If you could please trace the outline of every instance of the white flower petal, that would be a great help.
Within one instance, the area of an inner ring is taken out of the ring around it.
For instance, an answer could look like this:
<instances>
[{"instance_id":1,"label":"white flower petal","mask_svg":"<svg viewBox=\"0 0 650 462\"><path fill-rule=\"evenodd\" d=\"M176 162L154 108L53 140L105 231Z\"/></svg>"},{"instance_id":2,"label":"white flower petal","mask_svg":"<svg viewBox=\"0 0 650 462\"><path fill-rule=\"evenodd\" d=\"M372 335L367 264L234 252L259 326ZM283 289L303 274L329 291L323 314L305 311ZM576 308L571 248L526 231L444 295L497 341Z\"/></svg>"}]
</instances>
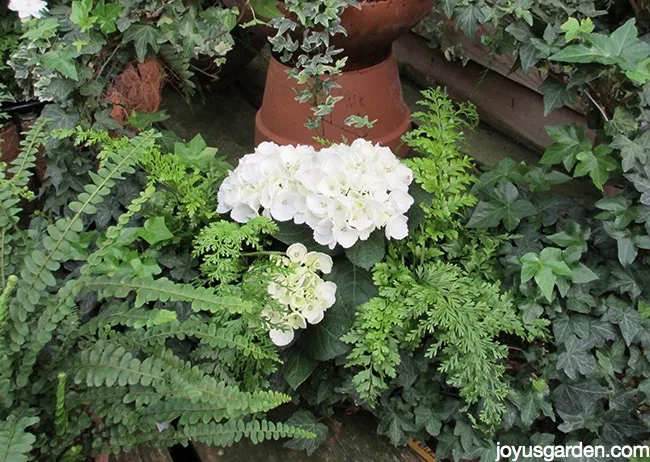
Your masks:
<instances>
[{"instance_id":1,"label":"white flower petal","mask_svg":"<svg viewBox=\"0 0 650 462\"><path fill-rule=\"evenodd\" d=\"M295 243L288 247L286 253L290 260L294 262L301 263L303 262L307 253L307 248L301 243Z\"/></svg>"},{"instance_id":2,"label":"white flower petal","mask_svg":"<svg viewBox=\"0 0 650 462\"><path fill-rule=\"evenodd\" d=\"M408 234L407 217L403 215L397 215L390 218L386 225L385 232L387 239L395 239L399 240L405 238Z\"/></svg>"},{"instance_id":3,"label":"white flower petal","mask_svg":"<svg viewBox=\"0 0 650 462\"><path fill-rule=\"evenodd\" d=\"M274 344L278 346L285 346L289 344L293 340L294 336L294 331L291 327L286 327L285 330L275 329L271 329L269 333L271 339Z\"/></svg>"}]
</instances>

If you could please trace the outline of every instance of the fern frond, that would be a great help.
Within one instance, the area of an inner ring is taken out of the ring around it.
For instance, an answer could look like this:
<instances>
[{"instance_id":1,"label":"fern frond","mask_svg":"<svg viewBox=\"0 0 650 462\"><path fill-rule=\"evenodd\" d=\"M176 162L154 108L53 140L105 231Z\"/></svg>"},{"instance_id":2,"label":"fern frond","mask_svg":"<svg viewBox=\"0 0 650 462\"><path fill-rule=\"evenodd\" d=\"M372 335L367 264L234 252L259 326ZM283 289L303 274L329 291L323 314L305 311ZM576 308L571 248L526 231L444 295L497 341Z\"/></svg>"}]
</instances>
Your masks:
<instances>
[{"instance_id":1,"label":"fern frond","mask_svg":"<svg viewBox=\"0 0 650 462\"><path fill-rule=\"evenodd\" d=\"M158 309L143 309L131 308L128 303L122 303L113 305L81 326L78 332L78 336L83 336L96 332L104 327L111 327L120 325L132 328L138 329L138 338L144 333L149 332L140 330L143 327L151 327L171 323L176 320L176 312L168 310Z\"/></svg>"},{"instance_id":2,"label":"fern frond","mask_svg":"<svg viewBox=\"0 0 650 462\"><path fill-rule=\"evenodd\" d=\"M10 414L5 421L0 421L0 462L26 462L30 459L28 456L36 439L34 435L26 431L27 428L34 425L39 422L39 417L25 416L18 417L14 414Z\"/></svg>"},{"instance_id":3,"label":"fern frond","mask_svg":"<svg viewBox=\"0 0 650 462\"><path fill-rule=\"evenodd\" d=\"M76 372L74 379L77 384L84 382L90 387L103 386L112 386L116 384L122 386L140 384L144 386L159 385L165 381L162 360L155 358L148 358L142 361L134 357L132 353L128 351L123 347L110 342L98 341L92 347L82 350L75 368Z\"/></svg>"},{"instance_id":4,"label":"fern frond","mask_svg":"<svg viewBox=\"0 0 650 462\"><path fill-rule=\"evenodd\" d=\"M302 438L311 439L316 435L299 427L295 427L282 423L275 423L264 420L255 420L247 422L240 420L231 420L224 423L209 423L182 427L177 430L169 428L160 433L154 427L149 432L145 432L134 435L121 433L117 428L112 429L107 444L102 450L117 453L130 450L137 446L154 444L167 447L177 444L187 445L191 441L196 441L215 446L228 447L244 438L248 438L255 444L271 439L276 440L280 438ZM97 447L104 442L97 441Z\"/></svg>"},{"instance_id":5,"label":"fern frond","mask_svg":"<svg viewBox=\"0 0 650 462\"><path fill-rule=\"evenodd\" d=\"M194 287L188 284L177 283L165 278L132 278L128 276L106 276L104 277L90 278L83 282L85 288L98 291L101 298L126 298L130 293L135 292L136 299L134 304L136 308L153 301L170 302L182 301L191 303L193 311L206 311L223 314L240 310L253 304L238 297L218 295L214 289L203 287Z\"/></svg>"},{"instance_id":6,"label":"fern frond","mask_svg":"<svg viewBox=\"0 0 650 462\"><path fill-rule=\"evenodd\" d=\"M74 213L73 217L60 219L47 227L47 232L42 241L45 250L36 249L25 257L21 278L15 297L10 306L10 314L15 328L12 337L13 342L20 346L24 341L24 334L27 329L26 322L29 313L33 312L40 299L46 295L48 288L57 285L53 273L59 269L62 261L66 261L76 255L80 238L79 234L83 231L82 214L90 215L96 213L96 206L107 196L117 180L122 179L125 174L133 173L135 164L146 149L153 149L158 135L153 132L145 132L128 141L128 146L115 151L106 151L102 164L96 173L91 173L92 183L86 186L76 201L70 203L69 208Z\"/></svg>"},{"instance_id":7,"label":"fern frond","mask_svg":"<svg viewBox=\"0 0 650 462\"><path fill-rule=\"evenodd\" d=\"M45 130L48 120L44 118L39 118L37 122L33 124L25 134L25 139L21 141L21 149L19 155L11 162L11 167L6 171L13 175L10 181L16 188L22 188L28 185L30 179L33 175L32 170L36 163L36 156L40 147L45 140Z\"/></svg>"},{"instance_id":8,"label":"fern frond","mask_svg":"<svg viewBox=\"0 0 650 462\"><path fill-rule=\"evenodd\" d=\"M257 360L268 360L281 363L276 349L265 349L261 346L251 342L243 336L235 334L232 330L219 326L213 322L206 322L196 317L192 317L183 322L177 321L157 326L146 331L138 333L138 341L149 344L155 344L164 341L169 338L175 338L182 340L188 337L196 337L201 343L201 348L216 350L227 348L238 350L245 356L250 356Z\"/></svg>"}]
</instances>

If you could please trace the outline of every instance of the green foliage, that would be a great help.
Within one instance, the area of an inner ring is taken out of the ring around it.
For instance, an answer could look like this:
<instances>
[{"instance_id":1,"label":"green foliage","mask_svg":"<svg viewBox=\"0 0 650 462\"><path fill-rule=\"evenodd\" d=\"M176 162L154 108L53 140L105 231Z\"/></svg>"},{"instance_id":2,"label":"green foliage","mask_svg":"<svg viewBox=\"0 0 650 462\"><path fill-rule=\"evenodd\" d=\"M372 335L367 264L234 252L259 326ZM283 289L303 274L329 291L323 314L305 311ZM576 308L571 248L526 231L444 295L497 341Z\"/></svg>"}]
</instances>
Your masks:
<instances>
[{"instance_id":1,"label":"green foliage","mask_svg":"<svg viewBox=\"0 0 650 462\"><path fill-rule=\"evenodd\" d=\"M266 217L257 217L242 225L224 220L216 221L201 230L194 244L194 255L203 258L201 269L208 281L228 283L238 279L243 271L248 268L248 263L244 257L246 250L253 251L263 251L263 235L273 234L278 228L276 224Z\"/></svg>"},{"instance_id":2,"label":"green foliage","mask_svg":"<svg viewBox=\"0 0 650 462\"><path fill-rule=\"evenodd\" d=\"M290 15L273 15L271 25L277 30L276 35L269 39L274 52L278 54L281 60L292 65L288 75L301 87L296 89L296 100L302 103L309 103L313 114L307 119L305 126L316 131L316 136L323 138L325 136L323 122L326 117L330 123L334 105L344 97L332 95L332 90L340 86L335 81L341 74L346 63L347 57L336 57L344 50L336 49L330 44L331 36L345 32L340 18L346 7L359 7L357 0L287 0L282 3L284 8ZM359 128L372 126L373 122L368 120L367 116L352 115L345 120L345 125L355 125ZM298 42L293 33L300 26L305 32ZM297 18L297 22L290 17Z\"/></svg>"},{"instance_id":3,"label":"green foliage","mask_svg":"<svg viewBox=\"0 0 650 462\"><path fill-rule=\"evenodd\" d=\"M39 144L52 140L44 136L46 121L39 121L29 130L21 152L8 171L14 175L8 180L3 170L0 179L5 220L0 221L2 237L2 293L0 303L0 448L6 460L72 460L93 453L125 451L141 444L166 446L195 440L218 445L230 445L244 437L256 442L283 437L305 440L316 436L309 429L263 420L265 412L291 400L288 395L269 389L269 378L281 362L260 319L262 275L269 264L260 263L259 274L253 271L243 279L243 288L257 288L255 293L224 282L213 288L189 284L174 277L175 271L163 272L154 259L162 252L174 255L176 242L188 242L171 231L165 216L155 214L149 204L158 188L178 187L182 180L179 172L192 168L197 179L200 167L214 164L201 140L176 145L176 154L162 154L157 131L145 131L132 138L112 138L104 132L78 129L61 131L56 135L85 150L92 144L97 150L98 165L63 217L23 219L20 199L34 199L27 186ZM146 188L133 198L113 225L104 230L91 226L91 219L118 185L132 181L142 163L153 173ZM207 183L205 205L215 198L206 197L217 181L209 171L201 179L177 189L192 198ZM178 218L193 219L175 201L161 205L174 224ZM252 245L260 242L262 233L275 229L268 221L258 223L246 237ZM175 421L175 428L158 432L155 423ZM84 22L84 4L78 4L76 20ZM199 206L195 216L207 217Z\"/></svg>"},{"instance_id":4,"label":"green foliage","mask_svg":"<svg viewBox=\"0 0 650 462\"><path fill-rule=\"evenodd\" d=\"M477 120L475 109L469 105L456 106L442 90L423 91L425 98L421 103L430 111L414 115L421 125L407 136L408 144L424 155L405 162L413 169L415 182L424 192L419 205L422 215L412 215L408 239L390 243L384 260L374 266L373 279L380 294L359 307L354 324L343 340L353 345L345 366L354 368L353 385L360 398L373 406L380 402L380 432L389 435L395 444L403 444L408 433L423 428L426 424L410 425L415 414L408 414L407 420L393 420L392 415L404 419L404 411L415 406L423 412L426 407L407 399L415 378L406 383L401 369L409 357L418 357L428 374L440 373L444 377L438 385L458 390L464 403L462 410L478 422L495 428L506 410L504 402L510 389L504 378L504 360L508 358L508 348L497 339L507 333L530 341L539 331L540 322L526 331L520 314L507 294L501 293L498 282L491 274L500 240L463 228L463 218L466 208L477 202L468 189L475 181L470 172L473 163L460 152L464 140L463 128L472 128ZM400 410L387 411L394 406Z\"/></svg>"},{"instance_id":5,"label":"green foliage","mask_svg":"<svg viewBox=\"0 0 650 462\"><path fill-rule=\"evenodd\" d=\"M533 204L536 212L526 218L513 230L516 234L500 250L499 277L523 311L526 324L550 320L552 333L545 344L527 348L514 366L512 376L513 388L506 403L511 415L495 437L507 434L513 441L532 442L540 432L549 432L549 440L556 444L566 444L570 441L596 442L607 445L645 442L650 435L645 410L647 397L642 389L650 370L646 356L648 327L644 309L647 305L648 263L644 250L650 243L645 223L645 205L640 202L641 194L629 183L619 195L604 197L592 205L585 206L573 200L546 193L541 196L521 172L531 168L505 160L481 177L482 183L478 190L480 203L491 200L495 189L507 185ZM543 159L564 162L568 171L580 159L579 153L592 150L591 144L575 126L549 128L555 143L548 148ZM502 232L502 224L492 225L494 234ZM548 417L555 423L549 429ZM573 176L581 176L577 168Z\"/></svg>"},{"instance_id":6,"label":"green foliage","mask_svg":"<svg viewBox=\"0 0 650 462\"><path fill-rule=\"evenodd\" d=\"M214 59L217 65L223 64L225 55L234 45L234 40L230 33L237 21L237 10L214 6L203 7L189 1L172 5L159 1L149 2L139 1L126 4L88 0L79 0L50 9L45 18L29 22L24 39L12 60L12 65L25 92L46 101L53 101L72 113L77 112L83 119L101 121L97 114L107 107L101 96L127 62L135 60L141 61L160 52L162 57L169 59L172 69L177 70L182 87L190 97L194 89L189 68L182 63L199 56L207 56Z\"/></svg>"},{"instance_id":7,"label":"green foliage","mask_svg":"<svg viewBox=\"0 0 650 462\"><path fill-rule=\"evenodd\" d=\"M325 442L328 433L328 429L326 425L318 422L314 415L308 411L298 411L289 418L286 423L297 428L301 428L317 436L314 438L294 438L285 443L283 447L299 450L305 450L310 457L321 444Z\"/></svg>"}]
</instances>

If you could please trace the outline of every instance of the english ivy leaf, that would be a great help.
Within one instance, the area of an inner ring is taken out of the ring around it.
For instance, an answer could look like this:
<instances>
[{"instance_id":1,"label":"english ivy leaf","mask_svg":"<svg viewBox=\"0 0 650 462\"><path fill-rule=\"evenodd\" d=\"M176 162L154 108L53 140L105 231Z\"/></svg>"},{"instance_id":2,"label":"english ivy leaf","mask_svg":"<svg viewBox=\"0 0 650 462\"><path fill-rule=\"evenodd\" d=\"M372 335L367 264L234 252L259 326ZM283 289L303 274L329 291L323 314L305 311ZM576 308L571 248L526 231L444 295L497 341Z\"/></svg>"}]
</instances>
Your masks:
<instances>
[{"instance_id":1,"label":"english ivy leaf","mask_svg":"<svg viewBox=\"0 0 650 462\"><path fill-rule=\"evenodd\" d=\"M57 19L53 18L47 18L49 19L42 20L38 22L38 27L34 28L30 27L30 29L23 34L22 39L28 39L32 41L36 41L42 39L48 39L54 36L54 35L58 29L59 23Z\"/></svg>"},{"instance_id":2,"label":"english ivy leaf","mask_svg":"<svg viewBox=\"0 0 650 462\"><path fill-rule=\"evenodd\" d=\"M574 172L574 176L579 177L589 175L592 180L593 184L601 190L608 179L610 173L618 169L618 164L614 158L610 156L612 150L609 146L601 145L596 147L593 151L584 151L577 154L575 158L579 161Z\"/></svg>"},{"instance_id":3,"label":"english ivy leaf","mask_svg":"<svg viewBox=\"0 0 650 462\"><path fill-rule=\"evenodd\" d=\"M570 433L585 427L585 417L581 414L570 414L558 409L558 413L562 419L563 422L557 426L559 430L565 433Z\"/></svg>"},{"instance_id":4,"label":"english ivy leaf","mask_svg":"<svg viewBox=\"0 0 650 462\"><path fill-rule=\"evenodd\" d=\"M96 7L92 10L92 15L96 17L101 31L105 35L111 34L117 30L115 22L119 17L122 10L122 5L116 2L112 2L107 5L104 0L100 0Z\"/></svg>"},{"instance_id":5,"label":"english ivy leaf","mask_svg":"<svg viewBox=\"0 0 650 462\"><path fill-rule=\"evenodd\" d=\"M286 420L286 424L295 427L300 428L308 432L315 434L316 438L293 438L285 443L284 447L296 450L305 450L310 457L327 438L328 430L327 426L318 422L313 414L308 411L303 410L295 413Z\"/></svg>"},{"instance_id":6,"label":"english ivy leaf","mask_svg":"<svg viewBox=\"0 0 650 462\"><path fill-rule=\"evenodd\" d=\"M552 301L553 292L553 288L557 280L557 276L572 276L572 271L563 260L561 250L556 248L548 247L542 250L539 255L531 252L521 257L522 268L521 269L521 281L524 283L533 278L541 290L543 295L549 302Z\"/></svg>"},{"instance_id":7,"label":"english ivy leaf","mask_svg":"<svg viewBox=\"0 0 650 462\"><path fill-rule=\"evenodd\" d=\"M309 377L316 367L317 362L313 359L300 348L294 348L291 352L286 360L282 370L282 375L294 391Z\"/></svg>"},{"instance_id":8,"label":"english ivy leaf","mask_svg":"<svg viewBox=\"0 0 650 462\"><path fill-rule=\"evenodd\" d=\"M567 222L566 228L562 231L551 235L547 237L550 241L561 247L568 248L575 247L579 249L580 253L587 251L587 242L590 236L591 232L589 228L581 225L572 220Z\"/></svg>"},{"instance_id":9,"label":"english ivy leaf","mask_svg":"<svg viewBox=\"0 0 650 462\"><path fill-rule=\"evenodd\" d=\"M650 81L650 58L646 58L646 59L636 64L634 68L626 72L626 77L641 85L645 84L646 82Z\"/></svg>"},{"instance_id":10,"label":"english ivy leaf","mask_svg":"<svg viewBox=\"0 0 650 462\"><path fill-rule=\"evenodd\" d=\"M566 47L549 57L549 60L554 61L573 63L591 63L597 61L598 58L602 56L602 53L589 46L582 44L572 45Z\"/></svg>"},{"instance_id":11,"label":"english ivy leaf","mask_svg":"<svg viewBox=\"0 0 650 462\"><path fill-rule=\"evenodd\" d=\"M532 192L540 192L547 191L554 185L561 184L569 181L573 178L565 174L552 170L547 166L542 167L533 167L525 174L525 178L529 183L529 190Z\"/></svg>"},{"instance_id":12,"label":"english ivy leaf","mask_svg":"<svg viewBox=\"0 0 650 462\"><path fill-rule=\"evenodd\" d=\"M545 128L549 137L555 142L547 148L540 162L543 164L556 164L563 163L567 171L571 170L575 164L577 155L583 152L591 152L592 145L590 141L586 138L583 127L576 125L564 125L560 126L550 126Z\"/></svg>"},{"instance_id":13,"label":"english ivy leaf","mask_svg":"<svg viewBox=\"0 0 650 462\"><path fill-rule=\"evenodd\" d=\"M604 305L607 309L604 319L618 325L625 341L629 347L636 336L642 329L642 319L638 312L631 306L620 298L614 296L610 296L604 301Z\"/></svg>"},{"instance_id":14,"label":"english ivy leaf","mask_svg":"<svg viewBox=\"0 0 650 462\"><path fill-rule=\"evenodd\" d=\"M638 310L643 319L650 319L650 304L649 304L642 300L639 300L638 305Z\"/></svg>"},{"instance_id":15,"label":"english ivy leaf","mask_svg":"<svg viewBox=\"0 0 650 462\"><path fill-rule=\"evenodd\" d=\"M160 33L158 29L150 25L134 24L125 31L123 37L123 43L128 43L133 42L136 53L139 60L143 60L146 56L149 45L155 53L159 51L159 45L157 41Z\"/></svg>"},{"instance_id":16,"label":"english ivy leaf","mask_svg":"<svg viewBox=\"0 0 650 462\"><path fill-rule=\"evenodd\" d=\"M481 9L471 2L469 5L458 8L456 18L455 17L456 28L460 28L469 39L474 38L479 24L483 23L485 17Z\"/></svg>"},{"instance_id":17,"label":"english ivy leaf","mask_svg":"<svg viewBox=\"0 0 650 462\"><path fill-rule=\"evenodd\" d=\"M278 8L278 4L277 0L250 0L249 4L257 16L263 18L268 19L281 18L285 16Z\"/></svg>"},{"instance_id":18,"label":"english ivy leaf","mask_svg":"<svg viewBox=\"0 0 650 462\"><path fill-rule=\"evenodd\" d=\"M409 406L398 398L393 398L383 405L379 414L379 424L377 430L378 434L387 436L395 446L404 445L408 440L409 435L413 429L414 418L414 414L409 410Z\"/></svg>"},{"instance_id":19,"label":"english ivy leaf","mask_svg":"<svg viewBox=\"0 0 650 462\"><path fill-rule=\"evenodd\" d=\"M371 270L374 265L382 260L385 254L385 241L382 233L378 231L372 233L366 241L359 241L351 248L346 250L346 256L353 264L367 270Z\"/></svg>"},{"instance_id":20,"label":"english ivy leaf","mask_svg":"<svg viewBox=\"0 0 650 462\"><path fill-rule=\"evenodd\" d=\"M459 0L441 0L440 5L447 18L451 19L453 15L455 9L459 2Z\"/></svg>"},{"instance_id":21,"label":"english ivy leaf","mask_svg":"<svg viewBox=\"0 0 650 462\"><path fill-rule=\"evenodd\" d=\"M565 343L571 338L576 335L575 319L565 314L561 314L554 319L552 326L554 338L557 345Z\"/></svg>"},{"instance_id":22,"label":"english ivy leaf","mask_svg":"<svg viewBox=\"0 0 650 462\"><path fill-rule=\"evenodd\" d=\"M566 44L576 38L580 30L580 25L578 20L572 17L571 17L563 24L562 24L561 28L565 33L565 38Z\"/></svg>"},{"instance_id":23,"label":"english ivy leaf","mask_svg":"<svg viewBox=\"0 0 650 462\"><path fill-rule=\"evenodd\" d=\"M525 74L528 74L529 71L534 68L536 64L540 61L539 51L533 42L532 43L528 38L528 42L524 44L519 48L518 53L521 64L522 69ZM544 98L546 108L546 95ZM546 79L547 81L550 79Z\"/></svg>"},{"instance_id":24,"label":"english ivy leaf","mask_svg":"<svg viewBox=\"0 0 650 462\"><path fill-rule=\"evenodd\" d=\"M502 182L510 181L508 182L518 183L524 180L524 176L522 173L522 166L510 158L505 157L480 177L481 187L484 188L491 188Z\"/></svg>"},{"instance_id":25,"label":"english ivy leaf","mask_svg":"<svg viewBox=\"0 0 650 462\"><path fill-rule=\"evenodd\" d=\"M153 217L146 220L142 229L138 231L138 235L145 239L148 243L152 245L165 240L171 239L173 235L166 226L164 217Z\"/></svg>"},{"instance_id":26,"label":"english ivy leaf","mask_svg":"<svg viewBox=\"0 0 650 462\"><path fill-rule=\"evenodd\" d=\"M610 347L599 347L596 351L596 355L598 362L601 367L610 377L614 377L616 373L620 373L627 365L627 359L625 355L626 348L624 342L618 340ZM618 336L614 331L614 337Z\"/></svg>"},{"instance_id":27,"label":"english ivy leaf","mask_svg":"<svg viewBox=\"0 0 650 462\"><path fill-rule=\"evenodd\" d=\"M644 165L647 161L650 150L650 131L646 131L634 140L622 135L616 136L610 146L621 151L622 163L623 172L629 171L639 164Z\"/></svg>"},{"instance_id":28,"label":"english ivy leaf","mask_svg":"<svg viewBox=\"0 0 650 462\"><path fill-rule=\"evenodd\" d=\"M590 414L597 404L599 400L607 396L607 389L598 384L594 379L586 379L581 381L571 382L562 382L553 392L553 399L556 409L562 409L564 412L575 415L586 415Z\"/></svg>"},{"instance_id":29,"label":"english ivy leaf","mask_svg":"<svg viewBox=\"0 0 650 462\"><path fill-rule=\"evenodd\" d=\"M589 330L588 339L595 347L600 348L609 340L615 340L618 336L614 326L609 322L601 318L593 318L589 320Z\"/></svg>"},{"instance_id":30,"label":"english ivy leaf","mask_svg":"<svg viewBox=\"0 0 650 462\"><path fill-rule=\"evenodd\" d=\"M579 263L571 268L572 274L572 281L577 284L588 283L599 279L599 276L586 266L581 263Z\"/></svg>"},{"instance_id":31,"label":"english ivy leaf","mask_svg":"<svg viewBox=\"0 0 650 462\"><path fill-rule=\"evenodd\" d=\"M89 17L92 6L93 0L78 0L72 2L71 12L70 17L70 21L80 26L82 32L90 29L97 19L96 17Z\"/></svg>"},{"instance_id":32,"label":"english ivy leaf","mask_svg":"<svg viewBox=\"0 0 650 462\"><path fill-rule=\"evenodd\" d=\"M423 405L416 407L414 412L415 418L415 426L416 430L423 428L432 436L438 436L444 422L450 418L459 408L459 402L452 399L446 399L442 401L438 401L433 405Z\"/></svg>"},{"instance_id":33,"label":"english ivy leaf","mask_svg":"<svg viewBox=\"0 0 650 462\"><path fill-rule=\"evenodd\" d=\"M518 198L519 193L516 187L510 182L503 182L498 184L492 193L492 200L488 202L481 201L474 210L467 225L469 228L485 228L497 226L502 220L506 229L510 231L516 228L519 224L522 218L536 214L536 208L532 203L526 200Z\"/></svg>"},{"instance_id":34,"label":"english ivy leaf","mask_svg":"<svg viewBox=\"0 0 650 462\"><path fill-rule=\"evenodd\" d=\"M42 56L43 64L47 67L55 69L64 76L78 82L78 76L76 64L73 58L64 56L60 53L53 51L49 51Z\"/></svg>"},{"instance_id":35,"label":"english ivy leaf","mask_svg":"<svg viewBox=\"0 0 650 462\"><path fill-rule=\"evenodd\" d=\"M615 109L613 117L605 123L605 131L606 135L613 137L617 135L621 135L630 136L637 131L638 127L636 117L632 112L632 111L624 107L619 106Z\"/></svg>"},{"instance_id":36,"label":"english ivy leaf","mask_svg":"<svg viewBox=\"0 0 650 462\"><path fill-rule=\"evenodd\" d=\"M528 43L529 41L534 35L530 26L521 20L516 20L518 21L513 22L506 27L505 30L516 39L524 44Z\"/></svg>"},{"instance_id":37,"label":"english ivy leaf","mask_svg":"<svg viewBox=\"0 0 650 462\"><path fill-rule=\"evenodd\" d=\"M546 78L539 88L543 95L544 99L544 116L548 115L555 109L560 108L575 101L575 92L567 88L566 85L551 78Z\"/></svg>"},{"instance_id":38,"label":"english ivy leaf","mask_svg":"<svg viewBox=\"0 0 650 462\"><path fill-rule=\"evenodd\" d=\"M607 444L614 445L614 444L621 445L629 444L636 439L634 437L647 433L647 427L636 419L631 417L629 412L613 411L609 411L602 417L603 425L601 429L603 439Z\"/></svg>"}]
</instances>

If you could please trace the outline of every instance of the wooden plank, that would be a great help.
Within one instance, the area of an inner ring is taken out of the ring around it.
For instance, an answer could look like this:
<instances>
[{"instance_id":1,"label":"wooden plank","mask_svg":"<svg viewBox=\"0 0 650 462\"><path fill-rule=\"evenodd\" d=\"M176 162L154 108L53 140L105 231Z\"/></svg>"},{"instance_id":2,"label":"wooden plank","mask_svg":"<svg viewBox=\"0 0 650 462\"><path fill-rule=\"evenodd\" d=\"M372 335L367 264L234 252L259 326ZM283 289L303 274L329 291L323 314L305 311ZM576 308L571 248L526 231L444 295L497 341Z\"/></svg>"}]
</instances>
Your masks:
<instances>
[{"instance_id":1,"label":"wooden plank","mask_svg":"<svg viewBox=\"0 0 650 462\"><path fill-rule=\"evenodd\" d=\"M482 123L474 130L466 133L468 145L467 154L474 158L479 164L489 166L495 165L505 157L509 157L517 161L524 161L532 165L537 164L539 160L539 154L488 126ZM416 104L418 100L422 99L420 92L420 88L406 78L402 78L402 83L403 93L405 101L413 113L424 109Z\"/></svg>"},{"instance_id":2,"label":"wooden plank","mask_svg":"<svg viewBox=\"0 0 650 462\"><path fill-rule=\"evenodd\" d=\"M405 74L422 87L444 85L452 98L459 100L471 100L477 107L482 120L498 130L512 137L531 149L542 152L551 142L543 127L549 125L578 124L588 128L584 116L566 107L555 110L545 118L543 112L543 99L539 94L493 71L488 71L484 76L485 68L471 61L465 66L457 62L449 62L439 50L434 50L428 47L425 40L411 32L394 43L394 50ZM587 131L592 138L593 132Z\"/></svg>"},{"instance_id":3,"label":"wooden plank","mask_svg":"<svg viewBox=\"0 0 650 462\"><path fill-rule=\"evenodd\" d=\"M537 69L533 69L526 75L520 69L514 72L510 72L517 58L517 54L513 52L491 57L489 51L481 44L479 34L473 39L469 39L461 30L455 30L452 24L448 24L444 29L442 39L442 44L441 48L451 45L459 44L462 46L464 55L471 60L504 76L539 93L539 87L544 79ZM415 33L427 40L431 39L425 28L425 23L421 22L413 29ZM431 20L435 22L450 23L441 15L431 15Z\"/></svg>"},{"instance_id":4,"label":"wooden plank","mask_svg":"<svg viewBox=\"0 0 650 462\"><path fill-rule=\"evenodd\" d=\"M243 440L229 448L216 448L200 443L193 442L194 449L202 462L249 462L254 461L277 462L300 462L307 461L330 462L357 462L361 461L384 462L422 462L421 458L408 447L395 448L385 437L381 437L376 434L377 421L371 416L364 413L360 413L353 416L343 415L326 423L330 429L330 436L312 456L307 456L306 451L296 451L282 447L284 441L266 441L257 445L252 444L249 440Z\"/></svg>"},{"instance_id":5,"label":"wooden plank","mask_svg":"<svg viewBox=\"0 0 650 462\"><path fill-rule=\"evenodd\" d=\"M464 56L487 69L494 71L542 95L539 88L546 77L535 68L531 69L526 75L520 67L516 71L512 71L519 55L515 52L511 52L498 55L492 54L481 42L481 35L491 35L495 29L489 25L481 25L474 38L468 38L462 30L456 30L452 21L448 20L444 15L438 13L429 15L430 20L436 23L445 24L442 34L442 48L451 45L461 44ZM419 23L413 30L417 34L427 40L431 38L424 21ZM568 106L582 114L586 115L586 105L582 102Z\"/></svg>"}]
</instances>

